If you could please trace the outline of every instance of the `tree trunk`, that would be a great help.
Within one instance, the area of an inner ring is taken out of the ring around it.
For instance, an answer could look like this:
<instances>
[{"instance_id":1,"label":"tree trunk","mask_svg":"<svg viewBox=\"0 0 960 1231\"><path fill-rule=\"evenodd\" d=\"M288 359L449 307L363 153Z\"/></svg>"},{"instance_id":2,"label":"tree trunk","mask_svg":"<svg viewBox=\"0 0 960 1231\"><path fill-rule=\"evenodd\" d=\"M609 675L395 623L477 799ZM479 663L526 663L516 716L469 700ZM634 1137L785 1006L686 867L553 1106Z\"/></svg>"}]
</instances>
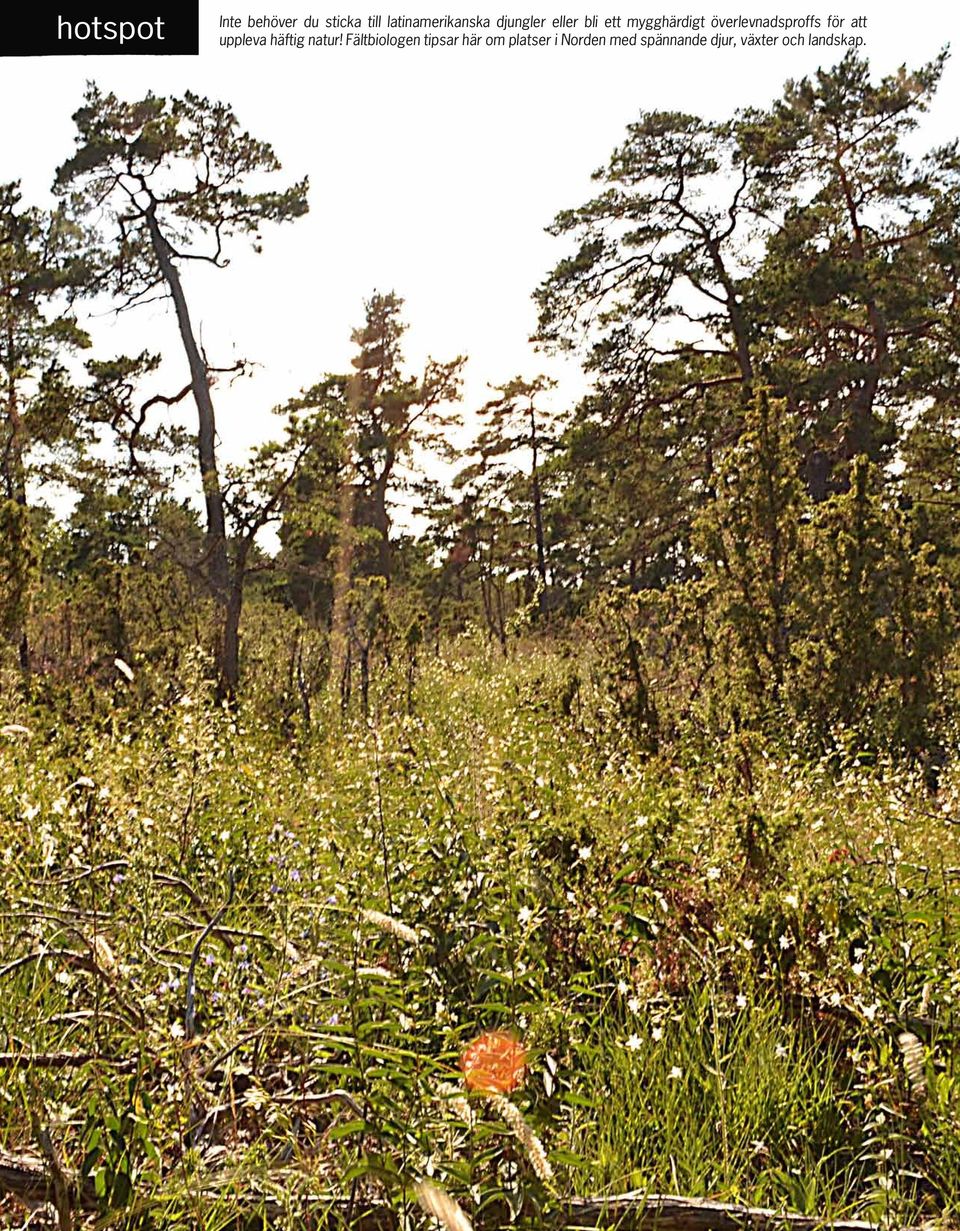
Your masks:
<instances>
[{"instance_id":1,"label":"tree trunk","mask_svg":"<svg viewBox=\"0 0 960 1231\"><path fill-rule=\"evenodd\" d=\"M224 503L216 459L216 429L214 409L208 382L208 370L195 337L184 292L172 249L160 229L155 212L155 204L151 203L145 214L152 245L163 278L174 302L179 330L189 365L192 390L198 413L198 457L206 514L207 556L207 574L213 594L220 606L227 607L230 588Z\"/></svg>"},{"instance_id":2,"label":"tree trunk","mask_svg":"<svg viewBox=\"0 0 960 1231\"><path fill-rule=\"evenodd\" d=\"M365 643L360 648L359 656L360 660L360 677L361 707L362 717L367 718L369 714L370 655L370 643Z\"/></svg>"},{"instance_id":3,"label":"tree trunk","mask_svg":"<svg viewBox=\"0 0 960 1231\"><path fill-rule=\"evenodd\" d=\"M538 608L540 615L545 612L547 604L547 573L545 539L543 519L542 496L539 475L537 446L535 442L533 446L532 477L532 489L537 566L537 571L539 579Z\"/></svg>"},{"instance_id":4,"label":"tree trunk","mask_svg":"<svg viewBox=\"0 0 960 1231\"><path fill-rule=\"evenodd\" d=\"M888 355L889 333L887 323L874 294L869 288L870 276L868 272L865 279L868 289L864 302L870 332L869 336L873 351L865 365L865 371L859 386L851 401L841 447L841 456L846 461L851 461L862 454L877 462L875 406ZM860 270L864 270L867 262L863 221L860 215L860 207L844 166L842 152L838 150L834 159L834 169L841 189L850 230L850 253ZM844 491L850 485L844 481Z\"/></svg>"},{"instance_id":5,"label":"tree trunk","mask_svg":"<svg viewBox=\"0 0 960 1231\"><path fill-rule=\"evenodd\" d=\"M338 541L336 549L336 560L332 586L330 641L329 646L330 661L329 682L338 686L342 706L344 702L344 681L347 680L347 696L349 696L349 680L351 668L349 645L349 623L348 602L351 591L355 534L353 526L356 492L348 467L341 483L338 504Z\"/></svg>"},{"instance_id":6,"label":"tree trunk","mask_svg":"<svg viewBox=\"0 0 960 1231\"><path fill-rule=\"evenodd\" d=\"M717 278L724 290L728 319L734 339L736 358L744 390L744 400L752 391L754 376L751 352L750 333L735 284L728 271L720 250L720 241L715 237L709 237L706 244Z\"/></svg>"},{"instance_id":7,"label":"tree trunk","mask_svg":"<svg viewBox=\"0 0 960 1231\"><path fill-rule=\"evenodd\" d=\"M378 547L378 573L389 583L391 574L390 521L387 509L387 493L395 458L389 454L383 469L378 476L372 495L373 499L371 514L371 521L380 536Z\"/></svg>"},{"instance_id":8,"label":"tree trunk","mask_svg":"<svg viewBox=\"0 0 960 1231\"><path fill-rule=\"evenodd\" d=\"M217 690L217 700L233 701L237 695L240 674L239 661L240 646L239 631L242 612L247 561L252 539L244 538L237 545L236 555L230 577L228 593L223 615L222 639L218 655L219 676Z\"/></svg>"},{"instance_id":9,"label":"tree trunk","mask_svg":"<svg viewBox=\"0 0 960 1231\"><path fill-rule=\"evenodd\" d=\"M9 373L7 396L8 433L3 455L2 468L6 496L17 503L22 509L27 509L27 498L24 456L23 425L19 410L16 384L11 363ZM25 687L29 691L31 664L29 639L24 608L18 626L13 631L13 639L17 646L19 664ZM15 352L12 318L7 321L7 354L12 357Z\"/></svg>"},{"instance_id":10,"label":"tree trunk","mask_svg":"<svg viewBox=\"0 0 960 1231\"><path fill-rule=\"evenodd\" d=\"M235 699L239 684L239 629L242 610L244 578L235 572L230 584L227 602L224 611L221 644L219 648L219 675L217 691L217 699L231 701Z\"/></svg>"}]
</instances>

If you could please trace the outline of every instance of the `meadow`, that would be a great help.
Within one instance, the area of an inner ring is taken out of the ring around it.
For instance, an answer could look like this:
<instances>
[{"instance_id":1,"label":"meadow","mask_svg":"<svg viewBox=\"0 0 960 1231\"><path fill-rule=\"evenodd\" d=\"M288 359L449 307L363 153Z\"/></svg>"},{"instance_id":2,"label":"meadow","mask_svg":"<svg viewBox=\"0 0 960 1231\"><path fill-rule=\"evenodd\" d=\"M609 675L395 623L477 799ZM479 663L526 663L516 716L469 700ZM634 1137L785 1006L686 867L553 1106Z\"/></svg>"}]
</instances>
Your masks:
<instances>
[{"instance_id":1,"label":"meadow","mask_svg":"<svg viewBox=\"0 0 960 1231\"><path fill-rule=\"evenodd\" d=\"M953 1225L960 1205L957 1087L960 559L960 159L929 119L949 56L877 71L856 50L765 99L715 98L723 114L694 115L642 105L599 167L543 214L552 254L536 288L530 367L473 367L494 334L427 346L430 324L476 298L478 330L507 307L507 283L486 303L452 248L413 297L418 358L406 355L407 314L388 262L364 301L335 303L323 273L340 243L327 162L311 144L290 179L260 128L272 109L182 93L122 97L90 80L73 114L73 142L47 150L52 196L9 178L0 189L0 1222L7 1226L391 1231L619 1227L624 1231L866 1231ZM287 390L246 454L236 455L242 405L230 390L267 360L257 350L267 314L292 345L319 295L304 384ZM276 265L276 295L256 299L234 255L249 245ZM129 313L130 353L116 355L107 317ZM583 369L579 393L558 382L560 354ZM319 327L336 309L350 358ZM416 166L405 194L440 201ZM275 246L274 228L291 224L305 240Z\"/></svg>"},{"instance_id":2,"label":"meadow","mask_svg":"<svg viewBox=\"0 0 960 1231\"><path fill-rule=\"evenodd\" d=\"M44 1165L57 1225L147 1227L319 1226L390 1210L395 1225L422 1225L414 1185L427 1178L478 1227L563 1225L562 1204L575 1195L670 1193L899 1226L954 1220L960 1199L957 1039L960 775L948 760L934 794L920 771L850 751L813 761L752 733L706 747L691 739L652 757L628 739L586 651L542 641L520 646L509 660L470 636L425 659L412 698L384 669L368 718L329 706L306 728L281 730L265 708L215 705L200 658L189 664L177 692L159 699L136 671L100 677L82 713L9 701L0 732L0 848L4 888L0 934L0 1156ZM500 1083L470 1077L481 1039L506 1047L511 1068ZM22 1225L24 1207L11 1197L0 1206L7 1225Z\"/></svg>"}]
</instances>

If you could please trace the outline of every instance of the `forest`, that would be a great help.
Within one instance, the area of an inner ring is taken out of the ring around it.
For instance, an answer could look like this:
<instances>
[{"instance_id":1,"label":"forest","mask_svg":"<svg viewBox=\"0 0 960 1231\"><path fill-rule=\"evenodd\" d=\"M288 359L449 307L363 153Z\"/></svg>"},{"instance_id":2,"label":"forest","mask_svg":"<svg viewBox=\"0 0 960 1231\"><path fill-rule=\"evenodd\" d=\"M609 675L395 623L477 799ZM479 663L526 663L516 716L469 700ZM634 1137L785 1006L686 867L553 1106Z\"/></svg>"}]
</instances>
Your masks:
<instances>
[{"instance_id":1,"label":"forest","mask_svg":"<svg viewBox=\"0 0 960 1231\"><path fill-rule=\"evenodd\" d=\"M960 141L930 149L923 128L948 56L882 77L855 50L772 100L719 118L641 111L594 175L590 198L544 219L558 256L537 287L533 362L560 354L581 365L586 393L573 405L547 372L505 373L480 406L463 404L465 354L407 364L403 287L343 307L354 358L274 408L272 437L227 461L216 414L253 361L208 355L195 312L195 282L250 244L269 262L273 234L308 213L311 185L287 179L271 144L247 132L229 104L190 93L123 100L91 83L74 118L75 146L52 154L53 206L30 205L16 181L0 185L0 1225L72 1228L528 1228L953 1227L960 1212L960 772L957 754L960 574ZM139 320L158 302L176 323L177 353L138 352L90 359L105 316Z\"/></svg>"}]
</instances>

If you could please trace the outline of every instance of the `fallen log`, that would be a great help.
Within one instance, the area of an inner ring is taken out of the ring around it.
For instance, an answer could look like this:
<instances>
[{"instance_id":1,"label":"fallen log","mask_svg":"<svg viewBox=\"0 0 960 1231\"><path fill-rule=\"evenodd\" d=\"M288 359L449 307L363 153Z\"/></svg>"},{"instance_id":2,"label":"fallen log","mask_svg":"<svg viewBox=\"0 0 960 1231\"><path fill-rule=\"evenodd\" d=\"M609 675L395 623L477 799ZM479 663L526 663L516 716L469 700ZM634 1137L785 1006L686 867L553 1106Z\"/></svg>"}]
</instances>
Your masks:
<instances>
[{"instance_id":1,"label":"fallen log","mask_svg":"<svg viewBox=\"0 0 960 1231\"><path fill-rule=\"evenodd\" d=\"M31 1206L56 1203L56 1183L43 1159L32 1155L16 1155L0 1150L0 1193L6 1193ZM73 1207L81 1211L91 1211L97 1208L96 1194L92 1183L88 1181L79 1184L76 1177L69 1176L69 1198Z\"/></svg>"},{"instance_id":2,"label":"fallen log","mask_svg":"<svg viewBox=\"0 0 960 1231\"><path fill-rule=\"evenodd\" d=\"M566 1229L608 1227L631 1231L720 1231L772 1231L776 1227L788 1231L815 1231L819 1228L832 1228L836 1231L877 1231L879 1224L867 1221L813 1216L698 1198L656 1194L638 1191L609 1197L571 1198L562 1204L562 1219L557 1225ZM915 1228L901 1227L898 1231L919 1231Z\"/></svg>"},{"instance_id":3,"label":"fallen log","mask_svg":"<svg viewBox=\"0 0 960 1231\"><path fill-rule=\"evenodd\" d=\"M84 1066L88 1064L102 1064L117 1068L132 1070L137 1067L134 1060L111 1056L96 1052L60 1052L40 1053L18 1052L0 1052L0 1068L64 1069Z\"/></svg>"},{"instance_id":4,"label":"fallen log","mask_svg":"<svg viewBox=\"0 0 960 1231\"><path fill-rule=\"evenodd\" d=\"M881 1224L867 1221L805 1215L712 1200L638 1191L607 1197L568 1198L542 1213L540 1223L557 1231L576 1231L580 1228L616 1228L620 1231L819 1231L822 1227L840 1231L880 1231ZM302 1198L315 1224L361 1231L395 1231L399 1224L398 1212L386 1205L356 1204L320 1196ZM42 1159L35 1156L9 1154L0 1150L0 1190L32 1206L54 1202L55 1186ZM238 1227L256 1213L278 1220L290 1211L268 1197L248 1199L236 1197ZM92 1184L70 1177L69 1195L76 1211L93 1212L98 1205ZM884 1222L882 1231L918 1231L922 1229ZM209 1198L222 1204L218 1216L222 1219L223 1190L210 1191ZM497 1214L491 1227L503 1225Z\"/></svg>"}]
</instances>

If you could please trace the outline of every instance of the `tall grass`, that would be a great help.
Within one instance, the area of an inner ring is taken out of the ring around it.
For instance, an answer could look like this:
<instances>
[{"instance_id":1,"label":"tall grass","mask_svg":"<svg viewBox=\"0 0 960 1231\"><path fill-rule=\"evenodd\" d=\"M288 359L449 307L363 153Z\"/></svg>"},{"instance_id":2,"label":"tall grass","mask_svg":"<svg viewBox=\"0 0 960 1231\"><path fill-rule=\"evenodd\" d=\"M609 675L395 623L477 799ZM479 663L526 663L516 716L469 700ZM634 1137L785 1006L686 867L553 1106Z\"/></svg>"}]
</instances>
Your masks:
<instances>
[{"instance_id":1,"label":"tall grass","mask_svg":"<svg viewBox=\"0 0 960 1231\"><path fill-rule=\"evenodd\" d=\"M958 896L957 768L948 765L935 799L911 771L849 759L809 765L777 747L688 748L674 761L649 760L628 745L583 664L543 648L505 664L479 650L425 665L412 715L385 690L370 722L320 713L317 728L292 740L251 708L233 716L212 706L196 671L175 703L140 712L118 695L86 722L65 725L42 710L0 716L27 730L0 736L0 844L4 881L0 939L0 1148L31 1150L46 1129L65 1162L93 1183L103 1218L141 1214L153 1226L226 1226L238 1203L296 1221L323 1199L386 1202L419 1219L414 1182L430 1176L478 1224L511 1217L537 1226L556 1196L633 1188L714 1196L831 1216L850 1212L913 1221L958 1210L960 1157L957 1093ZM460 1055L486 1030L510 1030L527 1048L528 1070L506 1113L464 1085ZM582 672L577 707L566 705L570 670ZM916 1037L909 1069L897 1037Z\"/></svg>"}]
</instances>

